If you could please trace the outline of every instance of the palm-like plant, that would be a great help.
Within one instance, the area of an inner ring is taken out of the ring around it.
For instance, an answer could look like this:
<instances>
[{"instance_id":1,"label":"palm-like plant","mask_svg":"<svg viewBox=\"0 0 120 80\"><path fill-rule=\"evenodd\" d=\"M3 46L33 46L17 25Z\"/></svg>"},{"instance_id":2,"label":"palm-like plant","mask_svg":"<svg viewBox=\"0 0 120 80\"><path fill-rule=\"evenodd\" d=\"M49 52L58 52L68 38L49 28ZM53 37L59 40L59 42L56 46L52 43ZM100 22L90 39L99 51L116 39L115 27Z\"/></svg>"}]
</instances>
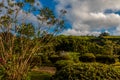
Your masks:
<instances>
[{"instance_id":1,"label":"palm-like plant","mask_svg":"<svg viewBox=\"0 0 120 80\"><path fill-rule=\"evenodd\" d=\"M34 9L34 0L27 0L19 2L16 2L16 0L6 0L7 3L5 3L5 0L2 0L0 3L1 13L2 11L2 9L6 11L6 13L4 14L0 13L3 15L1 16L0 17L0 61L1 65L0 66L3 73L1 76L1 80L3 78L6 80L19 80L26 79L26 77L28 74L28 72L33 65L31 65L32 60L35 54L36 56L37 52L41 50L41 46L42 47L50 41L51 41L52 36L48 36L48 34L55 34L59 31L63 29L64 23L64 21L56 18L51 10L47 8L44 8L40 10L38 9ZM26 16L33 13L31 12L34 10L40 11L40 15L36 17L39 23L38 24L40 25L36 26L32 25L34 24L29 23L29 24L24 22L26 21L25 16L22 20L24 21L18 21L19 12L23 9L20 9L23 7L25 3L27 3L31 5L30 9L26 12ZM47 43L43 43L43 42L46 38L48 40ZM63 14L66 12L62 13Z\"/></svg>"}]
</instances>

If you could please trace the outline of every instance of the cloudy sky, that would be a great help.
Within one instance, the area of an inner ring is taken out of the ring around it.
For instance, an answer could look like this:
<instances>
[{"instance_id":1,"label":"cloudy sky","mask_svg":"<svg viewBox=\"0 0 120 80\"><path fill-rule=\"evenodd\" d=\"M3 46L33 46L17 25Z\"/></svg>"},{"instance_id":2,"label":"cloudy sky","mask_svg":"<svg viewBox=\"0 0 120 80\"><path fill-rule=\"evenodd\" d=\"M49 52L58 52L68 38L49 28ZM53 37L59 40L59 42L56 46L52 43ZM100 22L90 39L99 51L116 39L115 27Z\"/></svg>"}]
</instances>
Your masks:
<instances>
[{"instance_id":1,"label":"cloudy sky","mask_svg":"<svg viewBox=\"0 0 120 80\"><path fill-rule=\"evenodd\" d=\"M108 32L112 35L120 35L120 0L34 0L37 2L33 5L37 5L35 4L38 3L40 4L40 6L36 6L37 8L48 7L53 10L56 15L58 15L60 10L63 9L64 9L68 12L67 13L65 16L66 25L67 29L65 29L62 33L62 34L69 35L98 35L102 32ZM35 24L36 24L37 21L34 15L32 14L31 13L28 17L28 21L29 20ZM24 10L27 10L27 7L30 7L25 5ZM20 13L21 14L23 14L22 10ZM37 14L36 12L35 14ZM21 17L20 15L19 17Z\"/></svg>"},{"instance_id":2,"label":"cloudy sky","mask_svg":"<svg viewBox=\"0 0 120 80\"><path fill-rule=\"evenodd\" d=\"M56 11L56 14L59 14L59 12L61 9L65 9L67 12L66 16L67 24L68 28L62 32L64 33L62 34L71 35L97 35L101 33L102 32L108 32L112 35L120 35L120 0L40 0L41 3L43 7L49 7L54 10L55 13Z\"/></svg>"}]
</instances>

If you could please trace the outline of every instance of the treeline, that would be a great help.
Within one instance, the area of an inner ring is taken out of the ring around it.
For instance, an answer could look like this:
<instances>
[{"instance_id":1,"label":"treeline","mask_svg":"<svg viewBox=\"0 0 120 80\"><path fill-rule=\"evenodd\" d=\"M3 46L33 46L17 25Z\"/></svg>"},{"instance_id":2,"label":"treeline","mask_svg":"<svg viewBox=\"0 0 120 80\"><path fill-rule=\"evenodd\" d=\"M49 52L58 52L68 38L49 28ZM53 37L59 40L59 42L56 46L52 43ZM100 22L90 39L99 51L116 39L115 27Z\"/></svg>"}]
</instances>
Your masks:
<instances>
[{"instance_id":1,"label":"treeline","mask_svg":"<svg viewBox=\"0 0 120 80\"><path fill-rule=\"evenodd\" d=\"M54 40L53 47L55 51L55 53L54 55L52 54L49 59L53 63L57 70L55 75L51 78L53 78L52 80L89 80L104 80L102 79L111 80L118 80L120 75L120 68L119 70L120 63L119 65L120 57L120 39L119 37L115 38L114 36L103 35L97 36L99 37L91 36L67 36L61 35L54 38Z\"/></svg>"},{"instance_id":2,"label":"treeline","mask_svg":"<svg viewBox=\"0 0 120 80\"><path fill-rule=\"evenodd\" d=\"M51 64L50 65L55 63L60 60L69 60L73 59L76 62L80 61L85 62L98 62L103 63L112 64L118 61L119 63L120 56L119 58L120 54L120 42L119 38L115 38L115 39L115 40L109 37L115 37L111 36L101 36L97 37L93 36L67 36L62 35L58 36L53 36L53 38L51 42L42 47L40 47L41 51L42 52L38 52L42 54L41 56L42 62L46 65L47 63L47 65ZM110 38L107 38L108 37ZM44 41L43 42L44 44Z\"/></svg>"},{"instance_id":3,"label":"treeline","mask_svg":"<svg viewBox=\"0 0 120 80\"><path fill-rule=\"evenodd\" d=\"M111 55L120 55L120 38L115 38L115 40L113 36L113 38L110 38L110 35L107 39L107 36L105 37L106 36L102 37L86 36L62 36L64 35L55 37L54 47L56 52L62 51L73 52L79 52L81 54L88 53L92 53L96 55L96 54Z\"/></svg>"}]
</instances>

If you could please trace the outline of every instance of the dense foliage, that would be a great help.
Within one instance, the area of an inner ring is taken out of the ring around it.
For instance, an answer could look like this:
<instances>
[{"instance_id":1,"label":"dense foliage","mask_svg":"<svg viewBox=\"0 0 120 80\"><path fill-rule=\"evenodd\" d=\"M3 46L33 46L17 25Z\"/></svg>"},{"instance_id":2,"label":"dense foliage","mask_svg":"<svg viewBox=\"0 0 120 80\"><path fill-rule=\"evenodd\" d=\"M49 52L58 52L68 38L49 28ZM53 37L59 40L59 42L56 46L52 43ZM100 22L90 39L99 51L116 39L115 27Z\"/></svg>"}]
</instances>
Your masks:
<instances>
[{"instance_id":1,"label":"dense foliage","mask_svg":"<svg viewBox=\"0 0 120 80\"><path fill-rule=\"evenodd\" d=\"M40 8L41 4L40 5L39 1L33 0L1 0L0 3L0 45L0 60L1 58L0 67L2 73L3 71L2 75L0 75L2 80L26 80L27 77L29 72L34 66L38 66L41 64L42 60L41 55L38 54L41 53L47 53L48 47L46 46L51 45L47 43L53 42L52 41L53 35L55 35L59 32L64 29L64 21L62 17L66 12L63 10L60 11L60 15L57 15L55 16L54 12L48 8ZM27 7L27 10L25 10L25 7ZM37 16L36 14L33 14L37 12ZM33 16L35 18L32 20ZM29 7L27 6L25 5L29 5Z\"/></svg>"},{"instance_id":2,"label":"dense foliage","mask_svg":"<svg viewBox=\"0 0 120 80\"><path fill-rule=\"evenodd\" d=\"M107 38L105 35L105 39L103 36L103 38L99 37L89 36L61 36L63 35L55 37L55 41L56 41L54 45L55 48L54 48L56 52L62 51L75 52L79 52L81 55L85 53L92 53L96 55L96 54L111 55L119 55L120 53L120 43L119 45L120 38L116 38L116 40L113 40L114 38L115 37L111 38Z\"/></svg>"},{"instance_id":3,"label":"dense foliage","mask_svg":"<svg viewBox=\"0 0 120 80\"><path fill-rule=\"evenodd\" d=\"M96 60L96 58L93 53L87 53L83 54L83 55L79 57L79 60L83 62L95 62Z\"/></svg>"},{"instance_id":4,"label":"dense foliage","mask_svg":"<svg viewBox=\"0 0 120 80\"><path fill-rule=\"evenodd\" d=\"M119 80L120 76L120 72L119 68L118 68L111 66L103 64L93 63L81 63L79 64L73 64L63 67L61 70L57 71L54 77L54 80Z\"/></svg>"}]
</instances>

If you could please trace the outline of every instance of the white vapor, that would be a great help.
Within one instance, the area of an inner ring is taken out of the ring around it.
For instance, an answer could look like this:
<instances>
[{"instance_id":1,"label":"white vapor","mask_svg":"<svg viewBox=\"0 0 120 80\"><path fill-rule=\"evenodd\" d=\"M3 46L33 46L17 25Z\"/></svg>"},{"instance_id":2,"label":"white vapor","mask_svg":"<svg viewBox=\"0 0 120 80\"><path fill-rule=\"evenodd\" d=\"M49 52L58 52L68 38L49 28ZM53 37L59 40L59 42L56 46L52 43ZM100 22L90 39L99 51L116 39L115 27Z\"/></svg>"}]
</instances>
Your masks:
<instances>
[{"instance_id":1,"label":"white vapor","mask_svg":"<svg viewBox=\"0 0 120 80\"><path fill-rule=\"evenodd\" d=\"M113 13L108 13L110 14L104 13L104 11L109 9L114 10L120 10L120 0L55 0L57 3L56 7L56 11L58 11L58 12L62 9L66 9L67 11L66 18L70 21L72 25L72 29L70 29L63 31L63 34L70 35L99 35L103 29L108 31L112 28L115 27L116 29L112 32L115 32L111 34L116 35L120 35L120 15Z\"/></svg>"}]
</instances>

